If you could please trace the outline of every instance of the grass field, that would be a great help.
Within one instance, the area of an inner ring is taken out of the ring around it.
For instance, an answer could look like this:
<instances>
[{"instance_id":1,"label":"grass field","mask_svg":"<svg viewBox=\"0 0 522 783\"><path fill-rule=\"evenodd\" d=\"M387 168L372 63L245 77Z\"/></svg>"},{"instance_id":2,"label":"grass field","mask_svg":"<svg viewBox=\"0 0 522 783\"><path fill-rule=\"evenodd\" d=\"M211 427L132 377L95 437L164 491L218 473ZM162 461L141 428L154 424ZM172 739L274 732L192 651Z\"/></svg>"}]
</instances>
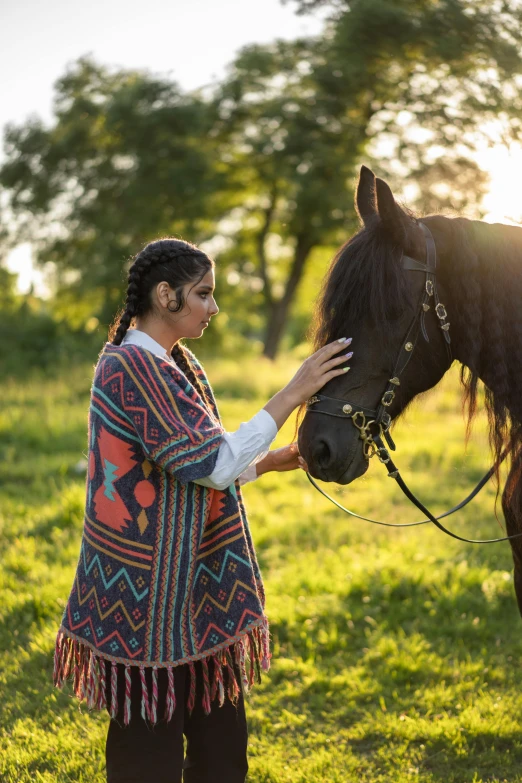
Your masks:
<instances>
[{"instance_id":1,"label":"grass field","mask_svg":"<svg viewBox=\"0 0 522 783\"><path fill-rule=\"evenodd\" d=\"M274 651L272 668L249 700L250 783L441 782L522 781L522 623L513 594L510 544L476 547L455 542L433 529L385 530L347 518L314 492L301 472L269 474L245 488L246 501L267 591ZM0 777L1 783L104 782L104 744L109 716L79 708L75 699L52 688L52 646L78 559L86 478L76 467L86 451L86 423L92 367L87 364L54 381L37 375L22 384L3 380L0 414ZM434 393L425 397L396 430L397 461L416 492L438 513L461 499L490 464L484 433L479 425L466 455L456 379L450 376ZM275 368L254 359L246 366L206 363L227 429L232 429L255 412L291 376L291 360L282 360ZM335 495L360 512L395 521L411 521L419 517L376 463L366 477ZM489 537L500 533L493 513L495 489L489 486L473 504L449 521L453 529L468 535ZM294 429L290 423L278 437L277 445L288 442Z\"/></svg>"}]
</instances>

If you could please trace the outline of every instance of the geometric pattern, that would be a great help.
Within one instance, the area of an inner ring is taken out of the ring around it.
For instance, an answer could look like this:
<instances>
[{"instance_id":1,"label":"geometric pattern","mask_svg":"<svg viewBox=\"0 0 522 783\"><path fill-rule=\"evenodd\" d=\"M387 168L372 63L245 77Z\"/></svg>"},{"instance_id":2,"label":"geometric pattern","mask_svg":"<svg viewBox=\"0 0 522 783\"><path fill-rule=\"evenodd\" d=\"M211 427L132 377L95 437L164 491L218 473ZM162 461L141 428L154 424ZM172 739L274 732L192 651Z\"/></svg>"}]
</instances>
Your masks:
<instances>
[{"instance_id":1,"label":"geometric pattern","mask_svg":"<svg viewBox=\"0 0 522 783\"><path fill-rule=\"evenodd\" d=\"M210 474L214 468L223 432L212 391L196 358L190 357L206 392L203 400L180 370L140 346L106 344L95 369L89 413L89 453L84 526L80 556L72 589L63 615L61 633L103 658L128 664L173 666L211 656L234 647L256 630L255 654L266 625L264 591L238 482L221 491L198 485L193 480Z\"/></svg>"},{"instance_id":2,"label":"geometric pattern","mask_svg":"<svg viewBox=\"0 0 522 783\"><path fill-rule=\"evenodd\" d=\"M148 477L154 468L148 460L144 460L141 466L145 477L143 480L138 482L134 489L134 495L137 501L143 507L137 518L140 533L143 535L148 526L149 522L145 509L152 505L156 496L156 492L153 483L148 481Z\"/></svg>"},{"instance_id":3,"label":"geometric pattern","mask_svg":"<svg viewBox=\"0 0 522 783\"><path fill-rule=\"evenodd\" d=\"M98 440L99 456L103 472L103 482L94 495L95 512L98 520L119 531L127 528L132 518L114 484L134 467L136 460L132 452L132 447L123 440L108 432L103 425L99 430Z\"/></svg>"}]
</instances>

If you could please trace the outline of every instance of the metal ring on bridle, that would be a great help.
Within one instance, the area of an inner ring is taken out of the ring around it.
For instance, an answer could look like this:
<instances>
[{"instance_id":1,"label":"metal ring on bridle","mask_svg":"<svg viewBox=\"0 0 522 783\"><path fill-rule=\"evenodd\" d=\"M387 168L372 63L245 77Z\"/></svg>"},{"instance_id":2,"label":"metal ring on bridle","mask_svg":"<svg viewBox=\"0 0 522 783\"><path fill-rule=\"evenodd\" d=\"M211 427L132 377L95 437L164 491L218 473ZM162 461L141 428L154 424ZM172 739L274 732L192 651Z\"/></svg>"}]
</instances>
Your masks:
<instances>
[{"instance_id":1,"label":"metal ring on bridle","mask_svg":"<svg viewBox=\"0 0 522 783\"><path fill-rule=\"evenodd\" d=\"M395 397L395 392L392 390L390 390L385 392L385 393L381 399L381 404L387 407L391 406L392 403Z\"/></svg>"}]
</instances>

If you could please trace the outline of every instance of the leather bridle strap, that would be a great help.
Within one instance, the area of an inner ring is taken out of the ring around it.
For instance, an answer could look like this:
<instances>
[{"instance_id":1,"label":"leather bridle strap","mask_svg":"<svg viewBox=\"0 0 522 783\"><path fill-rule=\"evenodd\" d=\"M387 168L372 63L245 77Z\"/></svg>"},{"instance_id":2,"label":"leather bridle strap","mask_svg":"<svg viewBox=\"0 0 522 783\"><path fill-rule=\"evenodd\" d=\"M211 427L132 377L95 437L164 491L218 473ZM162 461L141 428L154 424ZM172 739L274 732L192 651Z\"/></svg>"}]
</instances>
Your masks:
<instances>
[{"instance_id":1,"label":"leather bridle strap","mask_svg":"<svg viewBox=\"0 0 522 783\"><path fill-rule=\"evenodd\" d=\"M506 541L520 537L522 533L518 533L510 536L481 540L469 539L458 535L448 530L439 520L461 507L474 497L486 482L495 472L495 467L493 466L465 502L456 507L452 511L437 517L433 516L429 510L423 505L409 488L402 478L398 469L390 458L386 465L389 477L394 478L401 489L408 499L437 527L447 535L463 542L475 544L486 544ZM499 465L508 454L504 452L499 461ZM380 440L378 435L375 441Z\"/></svg>"}]
</instances>

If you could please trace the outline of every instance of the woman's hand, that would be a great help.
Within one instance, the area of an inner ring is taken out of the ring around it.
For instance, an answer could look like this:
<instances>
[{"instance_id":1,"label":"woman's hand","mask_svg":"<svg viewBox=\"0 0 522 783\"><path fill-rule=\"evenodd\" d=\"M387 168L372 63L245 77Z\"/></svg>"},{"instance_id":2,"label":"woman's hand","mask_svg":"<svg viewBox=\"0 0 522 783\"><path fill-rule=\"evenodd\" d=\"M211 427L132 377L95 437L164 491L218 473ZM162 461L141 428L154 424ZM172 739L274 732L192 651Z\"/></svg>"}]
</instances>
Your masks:
<instances>
[{"instance_id":1,"label":"woman's hand","mask_svg":"<svg viewBox=\"0 0 522 783\"><path fill-rule=\"evenodd\" d=\"M284 389L294 395L298 405L302 404L331 380L336 377L348 371L349 367L340 367L339 365L345 363L353 356L353 352L343 353L340 357L338 352L346 350L352 342L352 338L342 338L326 345L306 359L293 378Z\"/></svg>"},{"instance_id":2,"label":"woman's hand","mask_svg":"<svg viewBox=\"0 0 522 783\"><path fill-rule=\"evenodd\" d=\"M270 471L282 472L299 469L307 470L307 466L303 459L299 454L297 442L271 451L255 465L258 476Z\"/></svg>"},{"instance_id":3,"label":"woman's hand","mask_svg":"<svg viewBox=\"0 0 522 783\"><path fill-rule=\"evenodd\" d=\"M331 380L347 371L349 367L339 367L344 364L352 357L353 352L344 353L351 342L351 338L343 338L325 346L314 353L304 362L290 382L267 403L264 407L274 420L279 430L293 410L302 404ZM343 350L342 356L337 355Z\"/></svg>"}]
</instances>

